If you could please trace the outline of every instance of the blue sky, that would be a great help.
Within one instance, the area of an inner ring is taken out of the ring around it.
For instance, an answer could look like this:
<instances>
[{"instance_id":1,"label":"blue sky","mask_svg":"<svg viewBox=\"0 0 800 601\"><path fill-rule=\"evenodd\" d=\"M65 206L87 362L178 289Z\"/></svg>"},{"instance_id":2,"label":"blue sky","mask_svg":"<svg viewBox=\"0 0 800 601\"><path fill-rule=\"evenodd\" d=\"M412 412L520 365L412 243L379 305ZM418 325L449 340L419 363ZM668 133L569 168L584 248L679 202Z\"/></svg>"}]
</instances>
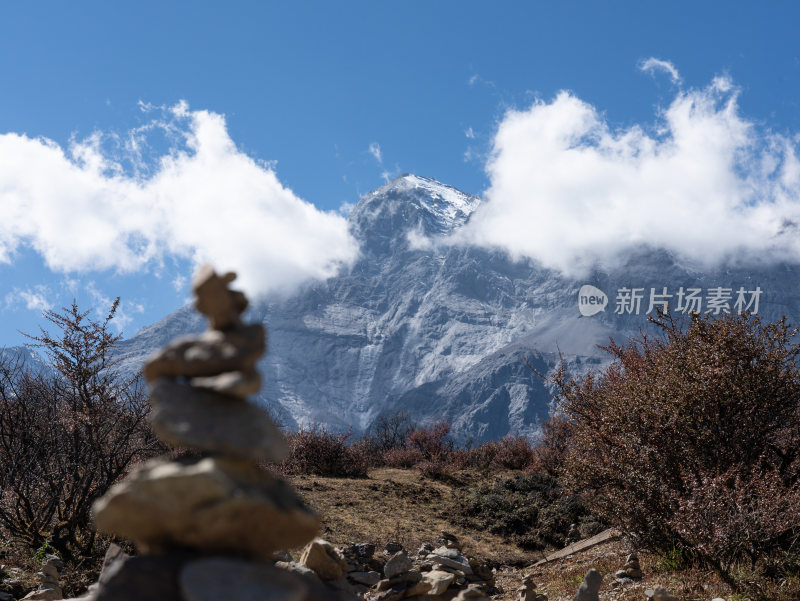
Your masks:
<instances>
[{"instance_id":1,"label":"blue sky","mask_svg":"<svg viewBox=\"0 0 800 601\"><path fill-rule=\"evenodd\" d=\"M104 308L115 295L123 298L120 326L127 336L185 303L193 261L209 258L244 271L244 285L255 294L287 291L305 279L326 277L358 254L341 224L340 209L395 175L411 171L490 198L493 207L471 232L468 243L507 246L511 255L532 256L562 270L586 261L579 242L549 257L543 230L541 247L508 230L510 222L542 215L557 221L566 218L552 206L580 208L582 200L566 194L563 181L515 175L526 156L563 157L549 165L550 172L579 170L585 189L604 189L609 197L631 198L649 189L632 174L652 169L650 181L686 179L688 188L674 190L691 207L702 198L746 188L756 191L739 199L745 206L769 201L769 210L742 216L720 200L709 203L713 248L733 249L722 231L764 222L741 238L751 253L764 251L759 242L775 221L795 215L792 155L800 132L800 50L797 3L704 2L338 2L139 2L133 3L87 2L4 3L0 9L0 216L0 298L0 345L20 343L19 329L35 333L43 308L64 306L76 297L83 306ZM267 241L250 254L232 247L260 230L274 236L294 226L298 247L289 257ZM634 233L608 217L608 258L621 250L610 239L634 241L640 232L660 240L661 232L643 216ZM542 122L564 124L555 134L591 138L579 156L556 143L542 147ZM684 150L668 165L658 151L651 164L638 158L667 137ZM663 241L707 256L701 232ZM684 168L695 152L706 156L720 154L696 180ZM741 161L782 164L783 172L751 173ZM534 190L546 205L528 205L508 190ZM700 141L675 142L694 130L717 142L705 149ZM216 215L227 210L251 222L249 230ZM210 245L197 238L216 225L226 230ZM682 122L681 109L710 103L701 120L693 110ZM88 215L100 205L110 212L97 222ZM795 257L794 243L781 243L783 253Z\"/></svg>"}]
</instances>

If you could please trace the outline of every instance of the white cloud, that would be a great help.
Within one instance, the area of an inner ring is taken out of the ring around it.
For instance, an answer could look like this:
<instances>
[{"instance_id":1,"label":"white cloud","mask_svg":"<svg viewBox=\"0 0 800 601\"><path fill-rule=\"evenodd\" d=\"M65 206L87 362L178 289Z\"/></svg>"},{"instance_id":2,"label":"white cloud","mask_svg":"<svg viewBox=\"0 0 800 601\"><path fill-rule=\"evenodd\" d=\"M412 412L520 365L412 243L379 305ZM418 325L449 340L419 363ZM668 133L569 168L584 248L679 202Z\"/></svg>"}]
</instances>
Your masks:
<instances>
[{"instance_id":1,"label":"white cloud","mask_svg":"<svg viewBox=\"0 0 800 601\"><path fill-rule=\"evenodd\" d=\"M16 287L10 292L6 294L5 301L7 307L21 303L25 305L26 309L40 313L52 309L53 305L48 299L49 291L46 286L38 285L33 288L21 289Z\"/></svg>"},{"instance_id":2,"label":"white cloud","mask_svg":"<svg viewBox=\"0 0 800 601\"><path fill-rule=\"evenodd\" d=\"M382 154L380 145L376 142L372 142L369 146L369 151L379 164L382 164Z\"/></svg>"},{"instance_id":3,"label":"white cloud","mask_svg":"<svg viewBox=\"0 0 800 601\"><path fill-rule=\"evenodd\" d=\"M536 102L526 110L509 110L500 122L486 168L490 181L484 202L453 242L505 249L515 258L531 257L550 267L572 274L581 273L595 264L616 264L632 246L643 244L664 248L705 266L725 261L800 260L800 241L795 224L800 224L800 162L797 157L797 140L763 130L741 116L737 104L737 90L727 78L717 78L706 88L679 92L654 128L639 126L613 130L595 108L566 91L550 102Z\"/></svg>"},{"instance_id":4,"label":"white cloud","mask_svg":"<svg viewBox=\"0 0 800 601\"><path fill-rule=\"evenodd\" d=\"M651 57L640 62L639 69L652 75L657 71L661 71L667 73L673 83L678 84L681 82L681 77L676 67L671 62Z\"/></svg>"},{"instance_id":5,"label":"white cloud","mask_svg":"<svg viewBox=\"0 0 800 601\"><path fill-rule=\"evenodd\" d=\"M12 133L0 134L0 262L11 262L19 247L28 246L40 253L51 270L66 273L113 268L125 273L153 269L168 255L191 259L195 263L210 261L220 270L235 270L240 274L237 284L252 295L288 290L309 278L325 278L335 274L340 266L354 261L359 249L348 233L346 221L341 215L320 211L280 183L272 165L258 162L239 151L229 136L224 117L209 111L191 111L184 101L168 111L166 117L131 132L116 154L103 146L111 137L95 134L64 149L51 140ZM143 137L153 128L163 131L172 147L154 157L143 150ZM142 110L154 109L142 103Z\"/></svg>"},{"instance_id":6,"label":"white cloud","mask_svg":"<svg viewBox=\"0 0 800 601\"><path fill-rule=\"evenodd\" d=\"M475 138L475 134L472 127L469 127L465 132L465 136L469 139L473 139Z\"/></svg>"},{"instance_id":7,"label":"white cloud","mask_svg":"<svg viewBox=\"0 0 800 601\"><path fill-rule=\"evenodd\" d=\"M178 274L172 281L172 285L176 292L182 291L186 286L188 282L188 278L183 275Z\"/></svg>"},{"instance_id":8,"label":"white cloud","mask_svg":"<svg viewBox=\"0 0 800 601\"><path fill-rule=\"evenodd\" d=\"M406 232L406 239L410 250L429 250L435 247L435 241L429 237L425 235L421 228L411 229Z\"/></svg>"}]
</instances>

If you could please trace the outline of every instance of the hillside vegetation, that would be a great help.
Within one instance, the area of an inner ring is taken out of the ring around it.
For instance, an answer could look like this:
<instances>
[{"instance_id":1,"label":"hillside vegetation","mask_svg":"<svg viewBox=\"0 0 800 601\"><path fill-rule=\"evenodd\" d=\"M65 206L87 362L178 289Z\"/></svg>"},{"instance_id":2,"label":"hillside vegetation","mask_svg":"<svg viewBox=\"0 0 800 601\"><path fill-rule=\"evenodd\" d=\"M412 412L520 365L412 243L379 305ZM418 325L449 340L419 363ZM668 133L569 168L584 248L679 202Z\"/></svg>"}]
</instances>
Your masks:
<instances>
[{"instance_id":1,"label":"hillside vegetation","mask_svg":"<svg viewBox=\"0 0 800 601\"><path fill-rule=\"evenodd\" d=\"M455 533L469 552L498 569L499 598L510 599L524 572L533 574L552 598L573 594L588 564L609 575L622 566L627 552L639 551L646 579L604 592L604 598L641 599L641 588L658 579L686 599L712 599L711 589L755 600L800 598L800 370L795 331L783 321L766 324L751 316L694 317L678 323L663 315L655 320L663 334L606 346L613 362L604 371L573 380L562 368L551 379L557 394L554 413L536 445L517 437L458 448L451 440L447 422L418 426L407 413L382 415L363 438L315 427L287 434L292 455L281 464L264 466L287 477L324 519L323 537L333 542L399 543L411 551L446 530ZM106 330L108 319L95 323L74 307L46 317L62 331L57 337L45 331L33 340L48 352L55 372L34 374L21 365L3 365L0 374L0 522L5 562L31 573L47 553L56 552L67 562L65 592L77 593L94 578L108 541L97 537L88 519L91 503L136 462L163 451L146 426L147 405L137 382L120 382L113 377L113 338ZM613 526L623 537L580 555L533 569L531 565L552 551ZM26 578L6 574L3 587L18 594Z\"/></svg>"}]
</instances>

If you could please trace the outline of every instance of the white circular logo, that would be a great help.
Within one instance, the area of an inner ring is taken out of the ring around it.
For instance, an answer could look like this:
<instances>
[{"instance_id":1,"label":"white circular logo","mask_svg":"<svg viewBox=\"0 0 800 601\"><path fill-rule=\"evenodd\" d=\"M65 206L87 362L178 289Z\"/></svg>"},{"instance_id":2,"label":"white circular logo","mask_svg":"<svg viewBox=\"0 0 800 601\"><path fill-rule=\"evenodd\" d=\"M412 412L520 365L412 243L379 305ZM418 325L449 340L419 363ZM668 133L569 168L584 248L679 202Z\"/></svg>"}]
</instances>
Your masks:
<instances>
[{"instance_id":1,"label":"white circular logo","mask_svg":"<svg viewBox=\"0 0 800 601\"><path fill-rule=\"evenodd\" d=\"M586 284L581 287L578 294L578 307L581 315L587 317L592 316L604 310L608 303L608 298L603 291L591 285Z\"/></svg>"}]
</instances>

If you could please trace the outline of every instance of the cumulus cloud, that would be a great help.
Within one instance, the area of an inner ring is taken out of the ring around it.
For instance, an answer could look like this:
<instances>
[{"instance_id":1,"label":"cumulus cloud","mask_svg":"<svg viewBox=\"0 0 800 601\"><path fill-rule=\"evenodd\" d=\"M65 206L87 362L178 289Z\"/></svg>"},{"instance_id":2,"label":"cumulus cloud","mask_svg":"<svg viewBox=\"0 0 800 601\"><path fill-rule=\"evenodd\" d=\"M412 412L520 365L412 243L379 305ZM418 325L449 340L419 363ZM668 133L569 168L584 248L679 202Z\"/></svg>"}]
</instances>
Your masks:
<instances>
[{"instance_id":1,"label":"cumulus cloud","mask_svg":"<svg viewBox=\"0 0 800 601\"><path fill-rule=\"evenodd\" d=\"M647 73L653 74L658 71L664 72L669 75L672 82L678 84L681 82L681 77L676 67L671 62L651 57L640 62L639 67L640 70Z\"/></svg>"},{"instance_id":2,"label":"cumulus cloud","mask_svg":"<svg viewBox=\"0 0 800 601\"><path fill-rule=\"evenodd\" d=\"M621 129L612 128L597 109L568 92L561 92L550 102L538 101L525 110L509 110L500 121L486 169L490 182L485 201L453 242L505 249L515 258L531 257L552 268L576 275L598 264L617 264L631 247L644 244L664 248L698 264L711 265L727 261L800 260L800 162L797 157L797 139L763 130L741 115L737 103L737 90L729 79L718 78L705 88L680 91L653 126L636 125Z\"/></svg>"},{"instance_id":3,"label":"cumulus cloud","mask_svg":"<svg viewBox=\"0 0 800 601\"><path fill-rule=\"evenodd\" d=\"M40 313L52 309L53 305L48 299L49 291L45 286L39 285L32 288L21 289L16 287L10 292L6 294L5 300L7 308L19 304L24 304L26 309Z\"/></svg>"},{"instance_id":4,"label":"cumulus cloud","mask_svg":"<svg viewBox=\"0 0 800 601\"><path fill-rule=\"evenodd\" d=\"M339 214L320 211L280 183L272 165L256 161L239 151L229 136L224 116L208 111L193 111L183 102L166 111L163 117L134 131L119 145L120 153L108 152L108 136L98 133L63 148L51 140L12 133L0 134L0 261L10 262L20 247L27 246L39 252L51 270L65 273L109 269L132 273L159 266L169 254L197 262L212 261L218 269L239 271L238 285L253 295L287 290L310 278L325 278L335 274L341 265L354 261L358 251L356 242L349 235L345 219ZM162 153L148 161L142 147L149 131L155 129L164 132Z\"/></svg>"}]
</instances>

